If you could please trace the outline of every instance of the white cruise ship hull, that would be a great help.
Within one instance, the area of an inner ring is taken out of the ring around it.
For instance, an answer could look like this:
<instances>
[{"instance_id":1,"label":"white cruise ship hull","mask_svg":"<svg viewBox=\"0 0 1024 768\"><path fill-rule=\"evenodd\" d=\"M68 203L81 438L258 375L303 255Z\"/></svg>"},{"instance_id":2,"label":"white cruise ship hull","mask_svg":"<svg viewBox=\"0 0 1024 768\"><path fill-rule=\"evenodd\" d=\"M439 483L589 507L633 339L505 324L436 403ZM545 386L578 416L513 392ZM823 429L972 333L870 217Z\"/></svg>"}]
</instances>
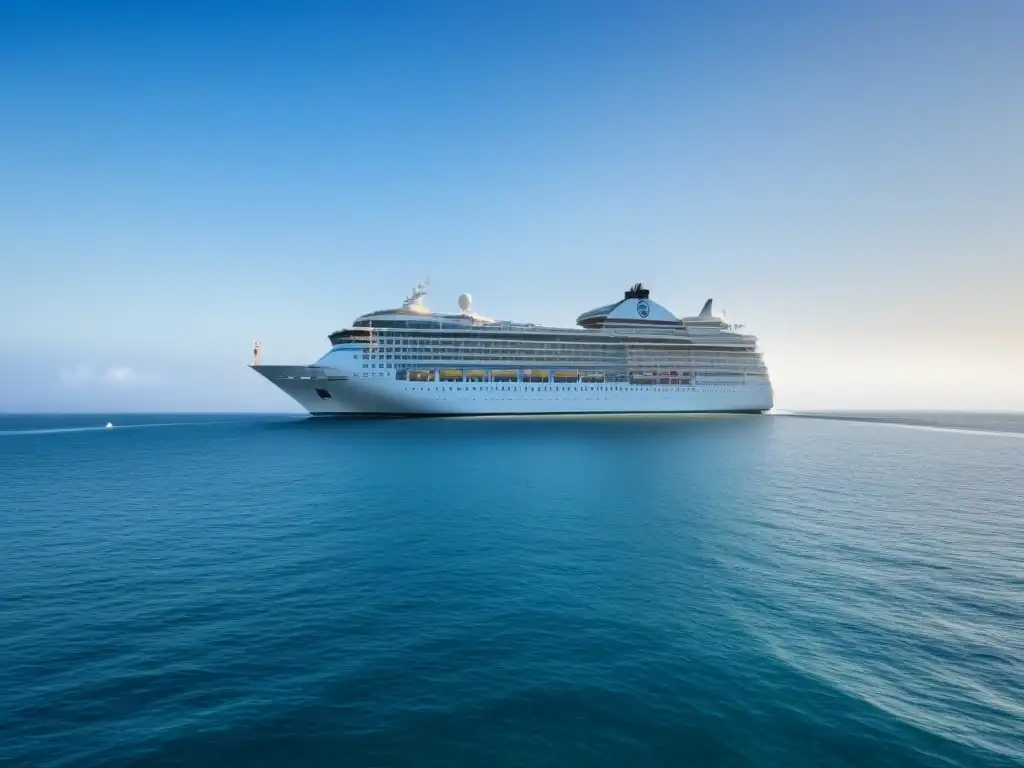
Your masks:
<instances>
[{"instance_id":1,"label":"white cruise ship hull","mask_svg":"<svg viewBox=\"0 0 1024 768\"><path fill-rule=\"evenodd\" d=\"M570 384L411 382L392 379L363 377L329 367L253 365L253 369L272 382L314 416L368 417L381 416L452 416L570 414L679 413L761 413L773 408L773 391L765 377L751 377L745 382L732 384L656 385L574 383Z\"/></svg>"}]
</instances>

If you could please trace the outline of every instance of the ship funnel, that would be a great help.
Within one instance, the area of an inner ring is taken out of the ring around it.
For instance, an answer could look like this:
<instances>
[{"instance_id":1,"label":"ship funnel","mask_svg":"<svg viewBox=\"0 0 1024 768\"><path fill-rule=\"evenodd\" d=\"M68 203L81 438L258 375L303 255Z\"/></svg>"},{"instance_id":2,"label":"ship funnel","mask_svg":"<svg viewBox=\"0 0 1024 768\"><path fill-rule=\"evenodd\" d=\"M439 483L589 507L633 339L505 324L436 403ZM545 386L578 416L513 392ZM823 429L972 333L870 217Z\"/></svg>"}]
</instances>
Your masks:
<instances>
[{"instance_id":1,"label":"ship funnel","mask_svg":"<svg viewBox=\"0 0 1024 768\"><path fill-rule=\"evenodd\" d=\"M712 317L712 302L713 300L709 298L704 304L702 309L699 314L699 317Z\"/></svg>"}]
</instances>

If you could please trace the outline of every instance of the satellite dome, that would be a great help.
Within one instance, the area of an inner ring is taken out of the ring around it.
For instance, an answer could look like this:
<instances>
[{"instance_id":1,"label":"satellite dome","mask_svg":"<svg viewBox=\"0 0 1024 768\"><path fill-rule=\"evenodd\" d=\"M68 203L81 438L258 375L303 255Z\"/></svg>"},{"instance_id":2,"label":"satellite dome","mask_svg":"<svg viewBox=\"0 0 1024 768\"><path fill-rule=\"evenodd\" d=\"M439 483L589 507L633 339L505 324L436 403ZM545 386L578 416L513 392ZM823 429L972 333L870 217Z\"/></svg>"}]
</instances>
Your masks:
<instances>
[{"instance_id":1,"label":"satellite dome","mask_svg":"<svg viewBox=\"0 0 1024 768\"><path fill-rule=\"evenodd\" d=\"M458 300L458 304L460 308L463 312L468 312L470 308L472 303L472 299L471 295L467 293L464 293L459 296Z\"/></svg>"}]
</instances>

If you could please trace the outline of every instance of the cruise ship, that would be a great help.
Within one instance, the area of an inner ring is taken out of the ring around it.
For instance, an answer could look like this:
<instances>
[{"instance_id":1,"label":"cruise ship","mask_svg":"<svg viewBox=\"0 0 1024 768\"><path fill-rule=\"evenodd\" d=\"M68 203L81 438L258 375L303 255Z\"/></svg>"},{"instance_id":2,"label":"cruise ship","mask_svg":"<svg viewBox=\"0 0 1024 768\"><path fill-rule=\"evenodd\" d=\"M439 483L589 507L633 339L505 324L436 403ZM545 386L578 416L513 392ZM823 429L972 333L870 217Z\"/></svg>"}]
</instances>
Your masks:
<instances>
[{"instance_id":1,"label":"cruise ship","mask_svg":"<svg viewBox=\"0 0 1024 768\"><path fill-rule=\"evenodd\" d=\"M650 298L650 291L639 282L626 290L622 299L580 314L573 329L493 320L475 313L468 293L458 298L459 313L433 313L425 304L429 282L418 285L399 308L375 311L358 317L351 327L329 334L331 349L312 365L262 365L257 342L252 367L315 416L422 416L651 413L762 413L773 407L773 389L755 337L713 315L711 298L696 316L678 317Z\"/></svg>"}]
</instances>

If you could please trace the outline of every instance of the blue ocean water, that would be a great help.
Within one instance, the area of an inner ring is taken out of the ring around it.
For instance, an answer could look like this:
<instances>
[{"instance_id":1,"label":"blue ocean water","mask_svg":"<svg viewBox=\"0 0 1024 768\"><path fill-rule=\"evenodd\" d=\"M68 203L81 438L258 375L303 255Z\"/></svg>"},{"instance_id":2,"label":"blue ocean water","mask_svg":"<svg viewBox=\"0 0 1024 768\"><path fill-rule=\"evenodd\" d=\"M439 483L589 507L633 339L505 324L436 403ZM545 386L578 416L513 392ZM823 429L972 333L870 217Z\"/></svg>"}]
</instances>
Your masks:
<instances>
[{"instance_id":1,"label":"blue ocean water","mask_svg":"<svg viewBox=\"0 0 1024 768\"><path fill-rule=\"evenodd\" d=\"M248 416L121 416L105 431L106 416L0 417L0 764L9 765L682 766L1024 766L1024 416L939 416L918 427L840 418L739 417L496 419L346 422Z\"/></svg>"}]
</instances>

